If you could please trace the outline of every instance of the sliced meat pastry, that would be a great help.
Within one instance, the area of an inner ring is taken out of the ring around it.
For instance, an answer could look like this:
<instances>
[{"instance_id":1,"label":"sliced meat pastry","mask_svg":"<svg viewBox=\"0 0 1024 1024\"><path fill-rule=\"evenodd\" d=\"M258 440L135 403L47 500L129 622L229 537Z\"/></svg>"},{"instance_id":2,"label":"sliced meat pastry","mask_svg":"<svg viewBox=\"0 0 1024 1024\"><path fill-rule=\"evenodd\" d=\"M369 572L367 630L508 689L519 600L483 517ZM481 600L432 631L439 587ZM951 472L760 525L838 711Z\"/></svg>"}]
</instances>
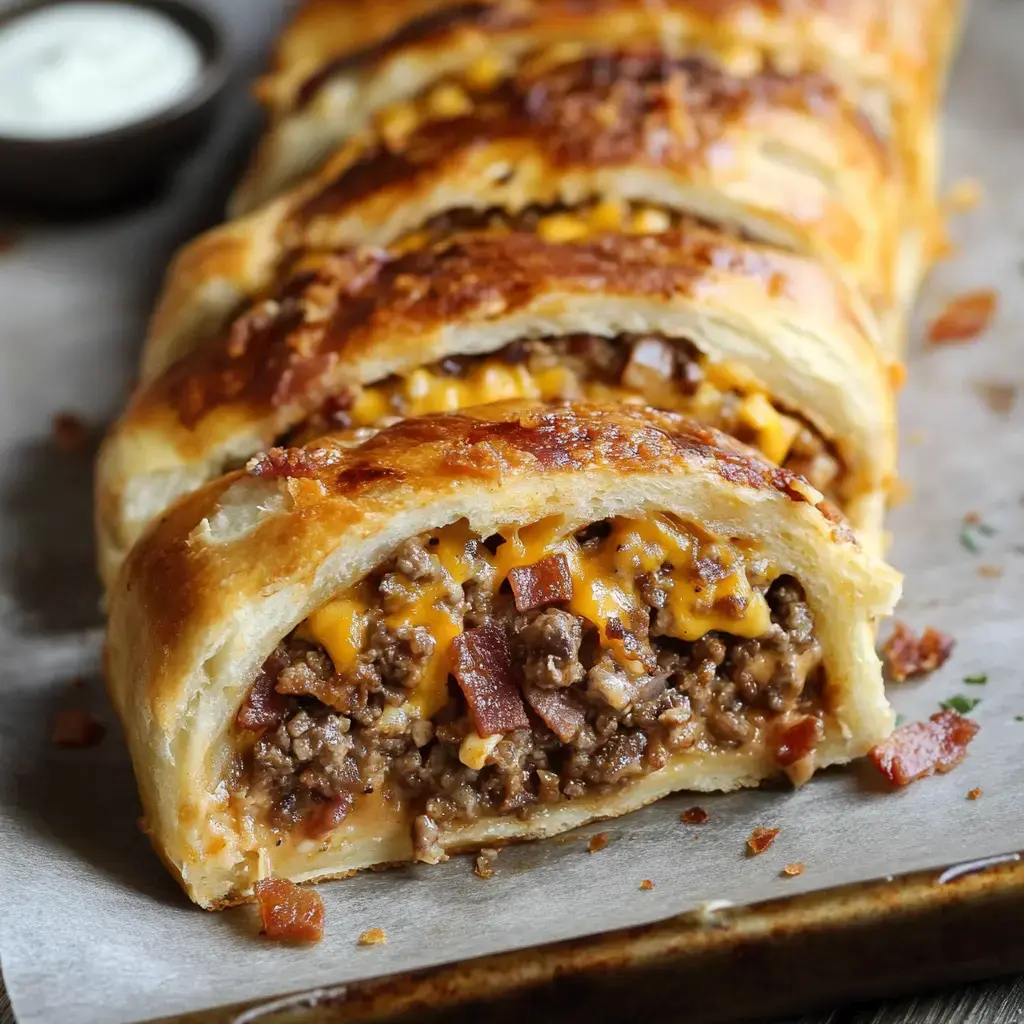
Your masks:
<instances>
[{"instance_id":1,"label":"sliced meat pastry","mask_svg":"<svg viewBox=\"0 0 1024 1024\"><path fill-rule=\"evenodd\" d=\"M271 72L261 81L258 92L269 113L270 127L235 201L236 212L252 209L318 166L341 141L373 125L408 116L413 105L443 107L455 89L492 86L531 60L552 60L611 51L624 46L658 45L672 55L708 54L738 69L776 68L821 73L836 82L868 115L881 135L892 139L901 157L907 188L903 215L909 223L925 223L933 214L935 171L934 131L940 92L961 6L949 0L858 0L841 4L826 0L732 0L728 3L697 0L502 0L478 2L408 0L368 6L355 0L307 0L281 39Z\"/></svg>"},{"instance_id":2,"label":"sliced meat pastry","mask_svg":"<svg viewBox=\"0 0 1024 1024\"><path fill-rule=\"evenodd\" d=\"M724 437L673 414L620 406L497 404L467 412L403 420L352 449L328 437L300 449L277 449L183 500L134 550L110 598L108 684L128 738L152 842L194 901L211 908L247 899L263 875L312 880L413 859L429 862L495 842L541 837L632 810L678 789L729 790L785 774L800 784L817 768L861 756L893 727L874 647L874 621L891 610L900 590L899 575L861 550L838 513L803 481Z\"/></svg>"},{"instance_id":3,"label":"sliced meat pastry","mask_svg":"<svg viewBox=\"0 0 1024 1024\"><path fill-rule=\"evenodd\" d=\"M103 575L108 583L143 528L177 498L262 450L336 428L373 427L392 419L509 398L623 400L679 410L740 437L809 481L845 508L871 547L879 536L883 494L894 465L894 401L886 369L856 298L815 262L690 223L668 223L656 235L597 234L570 241L548 241L549 236L578 233L589 224L664 217L655 210L627 211L606 204L588 211L434 226L440 234L410 252L309 255L290 268L270 296L244 310L220 339L203 344L140 389L103 447L97 477L97 518Z\"/></svg>"},{"instance_id":4,"label":"sliced meat pastry","mask_svg":"<svg viewBox=\"0 0 1024 1024\"><path fill-rule=\"evenodd\" d=\"M889 173L890 153L861 114L820 76L759 71L741 75L697 59L670 60L657 52L587 59L530 70L492 90L465 94L467 105L458 115L431 122L401 124L385 135L354 139L301 187L249 216L198 239L178 257L155 318L146 354L146 375L217 330L239 303L266 289L295 252L357 246L389 246L450 211L501 209L513 215L535 206L577 206L601 200L647 203L722 224L754 238L820 257L858 286L877 311L895 309L898 190Z\"/></svg>"}]
</instances>

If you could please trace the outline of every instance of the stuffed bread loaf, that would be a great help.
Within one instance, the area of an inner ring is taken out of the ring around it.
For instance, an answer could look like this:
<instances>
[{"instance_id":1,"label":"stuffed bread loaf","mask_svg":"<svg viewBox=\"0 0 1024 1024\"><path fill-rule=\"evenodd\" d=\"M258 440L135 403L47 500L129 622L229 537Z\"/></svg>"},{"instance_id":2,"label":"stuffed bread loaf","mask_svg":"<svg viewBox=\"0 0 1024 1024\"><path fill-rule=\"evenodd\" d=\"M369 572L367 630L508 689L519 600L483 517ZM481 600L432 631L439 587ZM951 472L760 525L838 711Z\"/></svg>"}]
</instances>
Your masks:
<instances>
[{"instance_id":1,"label":"stuffed bread loaf","mask_svg":"<svg viewBox=\"0 0 1024 1024\"><path fill-rule=\"evenodd\" d=\"M300 449L276 449L183 500L136 546L110 595L109 684L135 760L149 837L192 898L207 908L244 900L262 876L320 879L383 863L424 860L499 841L543 836L638 807L677 789L733 789L784 773L800 783L817 767L860 756L892 728L873 644L873 624L899 596L899 576L860 549L838 512L802 479L680 416L632 407L501 403L464 412L404 420L354 447L327 437Z\"/></svg>"}]
</instances>

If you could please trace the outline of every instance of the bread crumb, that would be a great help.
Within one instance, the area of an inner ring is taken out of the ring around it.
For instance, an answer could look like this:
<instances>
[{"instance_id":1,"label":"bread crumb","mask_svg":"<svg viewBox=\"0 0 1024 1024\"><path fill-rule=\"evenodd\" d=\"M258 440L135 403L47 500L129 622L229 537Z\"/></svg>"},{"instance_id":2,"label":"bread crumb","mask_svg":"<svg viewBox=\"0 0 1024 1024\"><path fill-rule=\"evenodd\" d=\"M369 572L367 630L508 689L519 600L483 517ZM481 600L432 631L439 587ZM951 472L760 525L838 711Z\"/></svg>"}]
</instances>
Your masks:
<instances>
[{"instance_id":1,"label":"bread crumb","mask_svg":"<svg viewBox=\"0 0 1024 1024\"><path fill-rule=\"evenodd\" d=\"M495 862L498 856L498 850L493 848L482 848L475 860L473 870L475 875L480 878L486 880L492 878L495 872Z\"/></svg>"},{"instance_id":2,"label":"bread crumb","mask_svg":"<svg viewBox=\"0 0 1024 1024\"><path fill-rule=\"evenodd\" d=\"M388 940L386 935L382 928L376 927L363 932L358 939L358 944L362 946L372 946L386 944Z\"/></svg>"}]
</instances>

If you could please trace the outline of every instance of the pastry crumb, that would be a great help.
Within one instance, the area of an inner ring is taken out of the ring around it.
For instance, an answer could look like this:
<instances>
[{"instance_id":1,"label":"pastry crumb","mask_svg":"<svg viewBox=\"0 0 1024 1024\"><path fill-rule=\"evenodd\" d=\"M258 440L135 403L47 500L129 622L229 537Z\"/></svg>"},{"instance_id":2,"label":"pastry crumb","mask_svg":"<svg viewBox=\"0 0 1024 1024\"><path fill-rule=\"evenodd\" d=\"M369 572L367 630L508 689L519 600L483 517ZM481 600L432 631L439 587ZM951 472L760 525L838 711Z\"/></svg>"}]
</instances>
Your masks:
<instances>
[{"instance_id":1,"label":"pastry crumb","mask_svg":"<svg viewBox=\"0 0 1024 1024\"><path fill-rule=\"evenodd\" d=\"M975 787L968 791L967 798L972 801L980 798L983 794L983 790L979 787Z\"/></svg>"},{"instance_id":2,"label":"pastry crumb","mask_svg":"<svg viewBox=\"0 0 1024 1024\"><path fill-rule=\"evenodd\" d=\"M358 944L362 946L372 946L386 944L388 940L384 930L378 927L376 927L363 932L358 939Z\"/></svg>"},{"instance_id":3,"label":"pastry crumb","mask_svg":"<svg viewBox=\"0 0 1024 1024\"><path fill-rule=\"evenodd\" d=\"M649 879L644 879L641 883L639 888L643 891L649 891L654 889L655 885L653 881Z\"/></svg>"},{"instance_id":4,"label":"pastry crumb","mask_svg":"<svg viewBox=\"0 0 1024 1024\"><path fill-rule=\"evenodd\" d=\"M796 862L785 865L781 872L784 877L796 877L803 874L805 867L802 862Z\"/></svg>"},{"instance_id":5,"label":"pastry crumb","mask_svg":"<svg viewBox=\"0 0 1024 1024\"><path fill-rule=\"evenodd\" d=\"M487 880L493 877L495 872L495 864L499 851L493 848L482 848L475 859L473 871L476 876L482 879Z\"/></svg>"},{"instance_id":6,"label":"pastry crumb","mask_svg":"<svg viewBox=\"0 0 1024 1024\"><path fill-rule=\"evenodd\" d=\"M979 577L992 579L1001 577L1004 573L1000 566L988 564L983 564L977 568L976 572Z\"/></svg>"}]
</instances>

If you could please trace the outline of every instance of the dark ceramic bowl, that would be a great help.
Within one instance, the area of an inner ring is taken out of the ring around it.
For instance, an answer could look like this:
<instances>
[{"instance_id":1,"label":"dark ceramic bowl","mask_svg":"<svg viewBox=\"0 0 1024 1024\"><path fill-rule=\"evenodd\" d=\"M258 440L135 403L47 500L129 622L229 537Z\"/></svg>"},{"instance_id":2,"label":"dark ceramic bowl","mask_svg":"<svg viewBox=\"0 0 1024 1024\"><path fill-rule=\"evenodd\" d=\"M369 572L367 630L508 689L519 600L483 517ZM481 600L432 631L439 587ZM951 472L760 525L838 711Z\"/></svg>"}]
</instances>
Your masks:
<instances>
[{"instance_id":1,"label":"dark ceramic bowl","mask_svg":"<svg viewBox=\"0 0 1024 1024\"><path fill-rule=\"evenodd\" d=\"M188 0L121 0L127 4L155 9L171 18L194 38L204 55L204 67L188 96L158 113L122 127L92 135L52 140L20 139L0 134L0 206L11 212L28 209L54 213L82 213L99 208L109 207L151 190L193 150L209 130L227 77L230 63L222 28L204 9ZM0 14L0 27L32 10L70 0L20 0Z\"/></svg>"}]
</instances>

